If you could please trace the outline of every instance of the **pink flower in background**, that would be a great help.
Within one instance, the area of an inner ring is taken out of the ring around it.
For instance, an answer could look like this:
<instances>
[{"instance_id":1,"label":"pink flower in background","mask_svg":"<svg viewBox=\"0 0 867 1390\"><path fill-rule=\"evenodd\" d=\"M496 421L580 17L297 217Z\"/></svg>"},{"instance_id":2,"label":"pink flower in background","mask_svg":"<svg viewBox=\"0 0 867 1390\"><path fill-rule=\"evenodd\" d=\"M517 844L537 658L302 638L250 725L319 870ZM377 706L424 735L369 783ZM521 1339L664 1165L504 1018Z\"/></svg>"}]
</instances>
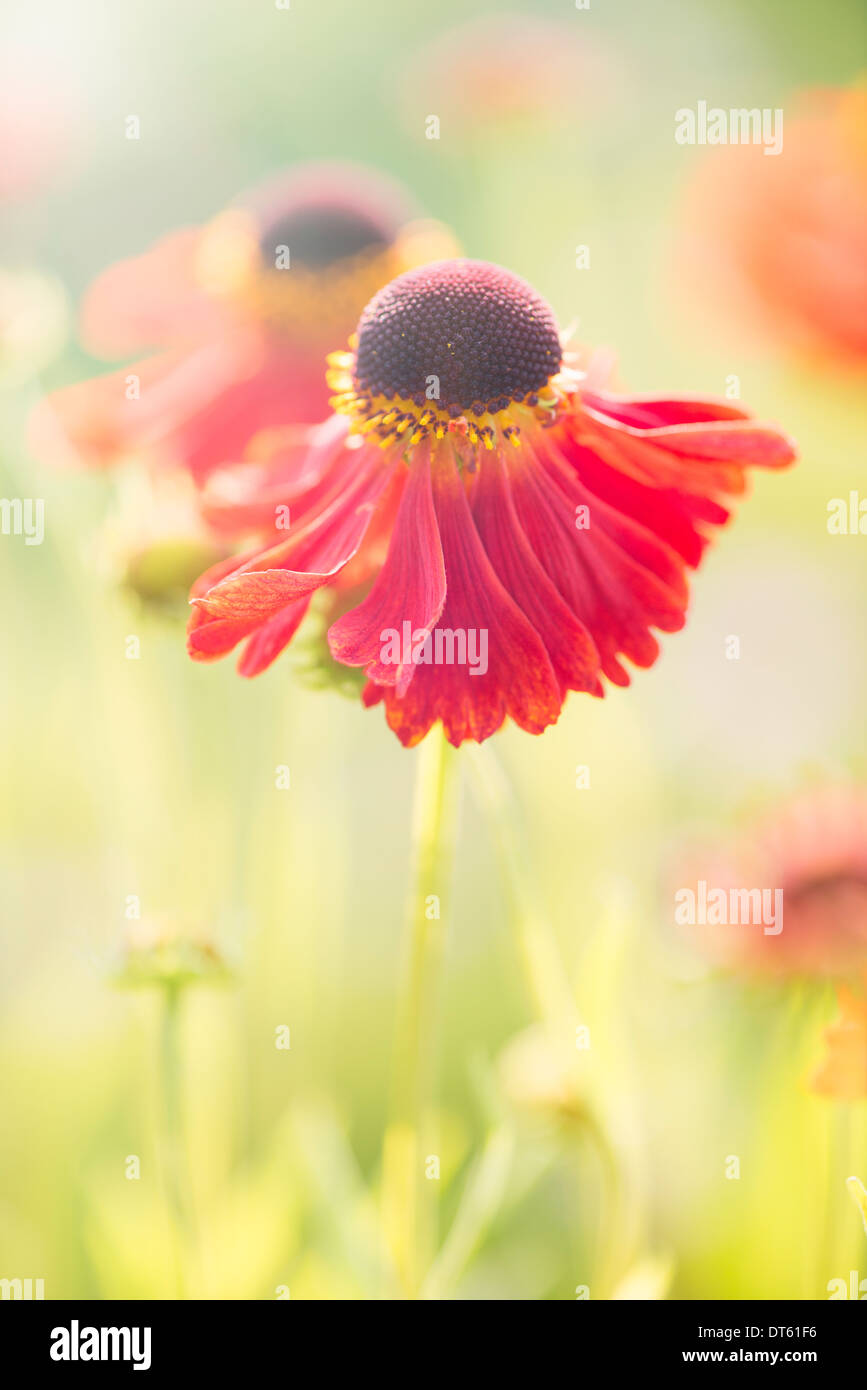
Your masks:
<instances>
[{"instance_id":1,"label":"pink flower in background","mask_svg":"<svg viewBox=\"0 0 867 1390\"><path fill-rule=\"evenodd\" d=\"M206 225L171 232L144 254L111 267L96 280L83 301L80 330L84 344L95 355L125 357L151 349L158 351L110 374L57 391L37 410L30 435L35 452L54 461L106 466L134 457L156 465L187 468L199 484L216 468L256 453L257 443L298 423L318 420L328 411L323 359L335 339L349 332L370 294L400 271L455 248L452 237L440 224L422 221L406 192L384 176L353 166L326 163L299 167L274 178Z\"/></svg>"},{"instance_id":2,"label":"pink flower in background","mask_svg":"<svg viewBox=\"0 0 867 1390\"><path fill-rule=\"evenodd\" d=\"M706 157L687 196L685 233L678 270L704 302L709 296L733 315L745 316L784 346L843 363L867 366L867 86L827 89L805 94L785 114L782 152L767 156L760 144L721 146Z\"/></svg>"}]
</instances>

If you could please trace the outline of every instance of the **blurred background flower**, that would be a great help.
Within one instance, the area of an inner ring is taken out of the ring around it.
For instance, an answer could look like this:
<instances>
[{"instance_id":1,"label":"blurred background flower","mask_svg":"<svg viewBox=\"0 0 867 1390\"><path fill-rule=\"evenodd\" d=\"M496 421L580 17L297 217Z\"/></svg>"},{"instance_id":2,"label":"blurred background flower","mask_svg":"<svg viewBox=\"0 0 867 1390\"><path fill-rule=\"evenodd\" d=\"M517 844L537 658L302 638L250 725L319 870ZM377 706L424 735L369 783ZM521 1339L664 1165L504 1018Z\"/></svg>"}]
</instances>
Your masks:
<instances>
[{"instance_id":1,"label":"blurred background flower","mask_svg":"<svg viewBox=\"0 0 867 1390\"><path fill-rule=\"evenodd\" d=\"M724 146L709 154L690 189L687 212L689 236L682 248L693 290L725 318L741 316L741 331L762 331L780 352L800 352L819 364L862 370L867 366L867 77L850 87L801 92L786 107L782 150L771 156L758 144Z\"/></svg>"},{"instance_id":2,"label":"blurred background flower","mask_svg":"<svg viewBox=\"0 0 867 1390\"><path fill-rule=\"evenodd\" d=\"M804 791L776 806L744 828L736 843L693 852L679 867L678 883L693 886L701 879L709 892L742 893L782 894L776 905L769 895L761 907L762 921L731 922L726 908L717 924L710 920L683 926L683 933L721 965L748 975L814 979L848 978L867 965L867 794L861 786L828 784Z\"/></svg>"},{"instance_id":3,"label":"blurred background flower","mask_svg":"<svg viewBox=\"0 0 867 1390\"><path fill-rule=\"evenodd\" d=\"M379 286L411 266L455 247L446 229L414 218L411 197L383 175L350 165L323 162L290 170L269 180L202 228L187 228L165 235L149 252L112 267L96 279L83 303L81 328L84 345L100 355L122 356L156 346L162 353L53 395L40 407L31 432L33 448L50 461L73 460L100 467L134 456L157 465L187 468L200 483L218 466L242 459L260 434L324 417L327 407L324 359L329 347L352 331L362 307Z\"/></svg>"}]
</instances>

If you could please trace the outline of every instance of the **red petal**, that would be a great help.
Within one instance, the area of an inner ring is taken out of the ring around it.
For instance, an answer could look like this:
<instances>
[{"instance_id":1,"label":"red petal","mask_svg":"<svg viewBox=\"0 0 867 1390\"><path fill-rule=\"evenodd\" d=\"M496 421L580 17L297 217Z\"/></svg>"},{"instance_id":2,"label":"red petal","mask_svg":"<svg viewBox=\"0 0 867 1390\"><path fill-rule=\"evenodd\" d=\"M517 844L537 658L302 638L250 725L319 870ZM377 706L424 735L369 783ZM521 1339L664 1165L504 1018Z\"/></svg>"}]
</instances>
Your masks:
<instances>
[{"instance_id":1,"label":"red petal","mask_svg":"<svg viewBox=\"0 0 867 1390\"><path fill-rule=\"evenodd\" d=\"M334 659L351 666L366 666L366 673L372 680L404 690L413 676L412 665L386 664L380 659L387 628L402 633L407 622L411 633L431 630L441 614L446 594L446 576L431 487L429 450L422 445L413 461L403 492L386 559L369 595L359 606L342 616L330 629L328 637Z\"/></svg>"},{"instance_id":2,"label":"red petal","mask_svg":"<svg viewBox=\"0 0 867 1390\"><path fill-rule=\"evenodd\" d=\"M392 687L383 687L388 723L406 747L418 743L437 719L442 721L447 739L455 746L468 739L481 742L499 729L507 714L529 732L540 733L558 718L562 700L557 678L539 635L500 583L485 553L472 519L462 480L454 464L449 445L439 447L433 459L433 494L446 568L447 594L442 617L432 633L463 632L466 642L474 629L479 645L483 631L487 642L488 670L474 676L467 664L417 664L407 692L401 697Z\"/></svg>"},{"instance_id":3,"label":"red petal","mask_svg":"<svg viewBox=\"0 0 867 1390\"><path fill-rule=\"evenodd\" d=\"M622 423L642 430L717 420L741 420L749 418L749 412L729 402L712 398L684 397L671 399L648 396L635 396L623 397L604 391L582 392L582 399L586 405Z\"/></svg>"},{"instance_id":4,"label":"red petal","mask_svg":"<svg viewBox=\"0 0 867 1390\"><path fill-rule=\"evenodd\" d=\"M209 479L202 496L202 514L209 523L225 534L261 533L263 545L288 529L283 519L288 510L289 525L297 527L342 488L348 486L358 470L358 454L345 447L348 423L345 417L335 416L320 425L295 427L298 436L287 445L283 431L275 454L260 466L250 462L220 470Z\"/></svg>"},{"instance_id":5,"label":"red petal","mask_svg":"<svg viewBox=\"0 0 867 1390\"><path fill-rule=\"evenodd\" d=\"M576 530L575 507L552 474L550 460L543 451L538 457L527 443L513 468L513 494L518 515L539 561L576 617L584 624L597 646L606 676L616 684L629 684L629 676L616 657L621 652L638 666L650 666L658 654L658 643L648 630L651 624L667 631L677 630L684 622L685 593L678 593L648 570L607 535L599 518L591 512L590 529Z\"/></svg>"},{"instance_id":6,"label":"red petal","mask_svg":"<svg viewBox=\"0 0 867 1390\"><path fill-rule=\"evenodd\" d=\"M227 651L257 627L275 617L285 606L307 598L334 577L356 553L369 525L375 505L389 479L391 466L377 449L354 453L358 472L347 487L340 475L320 508L283 543L254 554L203 593L196 593L192 603L206 616L190 621L189 646L191 654L217 655ZM211 638L204 635L210 626L218 630Z\"/></svg>"},{"instance_id":7,"label":"red petal","mask_svg":"<svg viewBox=\"0 0 867 1390\"><path fill-rule=\"evenodd\" d=\"M586 629L570 610L537 559L520 525L509 487L505 465L499 454L486 452L483 457L473 501L473 514L478 532L492 565L500 580L537 631L545 646L563 691L572 690L603 694L599 679L599 655Z\"/></svg>"},{"instance_id":8,"label":"red petal","mask_svg":"<svg viewBox=\"0 0 867 1390\"><path fill-rule=\"evenodd\" d=\"M238 672L245 677L252 677L267 669L287 646L297 630L309 607L310 599L305 598L287 607L263 625L250 639L238 664Z\"/></svg>"},{"instance_id":9,"label":"red petal","mask_svg":"<svg viewBox=\"0 0 867 1390\"><path fill-rule=\"evenodd\" d=\"M777 428L751 421L741 410L715 402L686 401L682 402L645 400L635 403L588 392L583 398L580 409L567 418L580 443L587 443L608 463L630 474L639 481L707 496L718 492L741 493L744 489L743 470L748 466L785 467L796 458L795 444Z\"/></svg>"},{"instance_id":10,"label":"red petal","mask_svg":"<svg viewBox=\"0 0 867 1390\"><path fill-rule=\"evenodd\" d=\"M722 525L728 520L729 512L716 501L681 492L674 488L658 488L643 483L605 462L590 448L575 446L566 453L567 460L577 471L581 480L595 497L606 502L615 510L638 521L668 544L693 568L698 564L707 541L700 524Z\"/></svg>"}]
</instances>

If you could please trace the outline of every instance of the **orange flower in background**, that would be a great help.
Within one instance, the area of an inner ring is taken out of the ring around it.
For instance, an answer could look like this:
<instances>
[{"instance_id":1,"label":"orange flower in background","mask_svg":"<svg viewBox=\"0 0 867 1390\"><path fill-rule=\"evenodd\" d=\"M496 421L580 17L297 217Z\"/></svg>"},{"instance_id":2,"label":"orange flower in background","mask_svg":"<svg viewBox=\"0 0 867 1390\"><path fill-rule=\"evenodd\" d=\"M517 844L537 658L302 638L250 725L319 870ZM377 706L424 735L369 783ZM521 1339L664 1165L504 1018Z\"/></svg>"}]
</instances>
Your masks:
<instances>
[{"instance_id":1,"label":"orange flower in background","mask_svg":"<svg viewBox=\"0 0 867 1390\"><path fill-rule=\"evenodd\" d=\"M825 1055L809 1079L809 1087L813 1092L832 1099L850 1101L867 1099L867 998L855 994L844 985L838 988L838 1016L824 1031Z\"/></svg>"},{"instance_id":2,"label":"orange flower in background","mask_svg":"<svg viewBox=\"0 0 867 1390\"><path fill-rule=\"evenodd\" d=\"M683 927L684 933L721 966L768 976L847 977L867 966L867 793L858 787L842 786L805 791L751 828L737 844L692 856L689 875L681 880L705 883L704 899L709 905L711 892L722 889L728 905L738 904L739 921L733 923L731 910L723 923L701 922ZM767 893L760 921L752 911L747 922L740 908L745 891ZM782 929L775 931L781 915Z\"/></svg>"},{"instance_id":3,"label":"orange flower in background","mask_svg":"<svg viewBox=\"0 0 867 1390\"><path fill-rule=\"evenodd\" d=\"M758 319L759 327L788 347L862 367L867 363L867 85L845 89L828 89L804 94L790 116L786 109L781 153L767 156L761 145L728 146L714 151L705 161L691 189L687 206L687 235L678 275L685 264L689 280L704 298L710 290L728 311Z\"/></svg>"},{"instance_id":4,"label":"orange flower in background","mask_svg":"<svg viewBox=\"0 0 867 1390\"><path fill-rule=\"evenodd\" d=\"M660 648L650 628L672 633L684 625L688 594L685 571L699 562L711 528L728 519L724 496L743 493L748 465L780 468L795 457L791 440L729 404L709 400L614 396L564 350L552 310L528 284L506 270L481 262L455 259L407 273L384 288L365 309L349 349L330 357L336 415L318 430L301 464L295 459L283 482L272 473L258 522L269 537L247 553L206 573L196 586L188 647L196 660L219 658L243 641L242 674L262 671L292 639L315 592L327 586L360 591L363 599L332 624L328 639L335 660L366 672L365 704L384 703L387 723L405 745L417 744L437 721L452 744L488 738L508 717L528 732L539 733L557 720L568 690L603 694L602 679L628 686L622 655L641 668L653 665ZM256 521L254 496L240 502L247 528Z\"/></svg>"},{"instance_id":5,"label":"orange flower in background","mask_svg":"<svg viewBox=\"0 0 867 1390\"><path fill-rule=\"evenodd\" d=\"M37 411L30 437L35 451L47 459L105 466L133 456L153 464L187 468L199 484L222 464L243 459L262 434L321 419L328 412L322 362L329 347L351 329L370 294L402 270L455 249L451 235L437 223L421 221L408 195L388 178L352 165L322 163L299 167L277 176L208 224L172 232L144 254L109 268L92 285L82 307L81 334L85 346L96 355L121 358L153 348L159 352L111 374L55 392Z\"/></svg>"}]
</instances>

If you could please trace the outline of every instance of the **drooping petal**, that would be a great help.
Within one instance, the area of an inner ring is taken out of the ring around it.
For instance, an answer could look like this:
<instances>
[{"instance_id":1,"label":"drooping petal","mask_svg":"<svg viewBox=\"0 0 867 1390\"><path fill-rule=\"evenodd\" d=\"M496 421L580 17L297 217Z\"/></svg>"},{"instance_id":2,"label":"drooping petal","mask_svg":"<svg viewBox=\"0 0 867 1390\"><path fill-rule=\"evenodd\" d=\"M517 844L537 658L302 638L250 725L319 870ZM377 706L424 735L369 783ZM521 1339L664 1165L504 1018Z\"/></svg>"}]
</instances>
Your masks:
<instances>
[{"instance_id":1,"label":"drooping petal","mask_svg":"<svg viewBox=\"0 0 867 1390\"><path fill-rule=\"evenodd\" d=\"M355 470L356 460L351 451L345 449L346 423L337 415L321 425L294 425L280 431L271 439L263 439L264 462L249 461L218 470L208 479L201 496L202 516L214 530L223 535L261 534L264 540L304 518L333 490L337 477L342 474L348 481Z\"/></svg>"},{"instance_id":2,"label":"drooping petal","mask_svg":"<svg viewBox=\"0 0 867 1390\"><path fill-rule=\"evenodd\" d=\"M250 638L238 663L238 671L242 676L251 677L259 674L269 667L291 641L308 610L310 599L304 598L285 607L255 632Z\"/></svg>"},{"instance_id":3,"label":"drooping petal","mask_svg":"<svg viewBox=\"0 0 867 1390\"><path fill-rule=\"evenodd\" d=\"M714 500L700 497L671 488L656 487L640 481L607 463L592 449L577 445L565 455L572 466L579 471L582 482L595 497L609 504L614 510L639 522L671 547L692 567L697 567L708 541L705 527L724 525L730 514L727 509Z\"/></svg>"},{"instance_id":4,"label":"drooping petal","mask_svg":"<svg viewBox=\"0 0 867 1390\"><path fill-rule=\"evenodd\" d=\"M720 418L721 405L704 404L718 412L706 420L688 419L682 422L637 426L618 417L616 399L587 394L569 422L579 441L596 450L604 460L642 482L710 497L721 493L740 494L745 490L744 470L748 465L775 468L788 466L795 458L793 442L775 427L739 417ZM652 419L653 401L644 400L641 409ZM665 402L661 419L672 414L672 402ZM702 406L697 402L692 402L691 416Z\"/></svg>"},{"instance_id":5,"label":"drooping petal","mask_svg":"<svg viewBox=\"0 0 867 1390\"><path fill-rule=\"evenodd\" d=\"M189 630L189 653L211 656L226 652L261 625L273 620L284 608L306 598L334 577L357 552L369 525L376 504L388 482L392 468L375 448L353 458L359 462L353 482L343 488L338 483L311 517L289 534L287 541L256 553L204 592L193 596L193 604L203 616L192 618Z\"/></svg>"},{"instance_id":6,"label":"drooping petal","mask_svg":"<svg viewBox=\"0 0 867 1390\"><path fill-rule=\"evenodd\" d=\"M431 630L442 612L446 594L446 576L431 487L429 448L422 447L410 466L385 562L366 600L332 624L328 637L333 658L351 666L365 666L368 677L382 684L395 686L402 693L413 675L412 663L387 663L382 660L383 643L389 630L403 635L405 623L413 636Z\"/></svg>"},{"instance_id":7,"label":"drooping petal","mask_svg":"<svg viewBox=\"0 0 867 1390\"><path fill-rule=\"evenodd\" d=\"M464 486L447 445L436 451L433 461L433 495L446 570L447 596L441 618L429 636L428 660L418 660L406 692L402 696L391 686L382 686L387 722L405 746L417 744L436 721L441 720L447 739L456 746L468 738L481 742L499 729L508 714L524 730L539 734L559 716L562 698L557 676L538 633L502 585L490 563L473 522Z\"/></svg>"},{"instance_id":8,"label":"drooping petal","mask_svg":"<svg viewBox=\"0 0 867 1390\"><path fill-rule=\"evenodd\" d=\"M721 420L744 420L750 418L749 413L739 406L718 399L693 396L670 398L642 395L620 396L604 390L582 392L582 399L587 406L619 422L642 430Z\"/></svg>"},{"instance_id":9,"label":"drooping petal","mask_svg":"<svg viewBox=\"0 0 867 1390\"><path fill-rule=\"evenodd\" d=\"M795 459L795 448L791 440L774 427L754 422L739 406L717 400L620 397L597 391L583 393L578 408L564 415L562 434L570 438L573 446L561 450L592 494L654 533L693 567L698 564L708 539L708 528L726 523L730 513L721 499L744 492L747 466L784 467Z\"/></svg>"},{"instance_id":10,"label":"drooping petal","mask_svg":"<svg viewBox=\"0 0 867 1390\"><path fill-rule=\"evenodd\" d=\"M483 456L473 500L473 515L479 535L498 578L535 628L544 644L563 691L573 690L602 695L603 688L599 680L599 656L588 631L566 604L538 560L521 527L510 491L505 463L495 450Z\"/></svg>"},{"instance_id":11,"label":"drooping petal","mask_svg":"<svg viewBox=\"0 0 867 1390\"><path fill-rule=\"evenodd\" d=\"M543 467L557 487L566 495L576 522L586 516L598 540L599 532L639 565L656 576L682 600L686 600L687 590L682 559L644 523L620 513L601 499L594 498L583 483L580 460L577 467L570 467L568 445L564 439L563 446L551 431L541 439L537 454Z\"/></svg>"},{"instance_id":12,"label":"drooping petal","mask_svg":"<svg viewBox=\"0 0 867 1390\"><path fill-rule=\"evenodd\" d=\"M648 629L653 625L664 631L676 631L684 622L685 593L676 591L608 536L591 514L589 530L576 528L576 504L567 498L565 489L555 481L542 444L537 452L527 446L513 472L513 492L518 516L539 561L573 613L587 628L600 654L605 675L615 684L628 685L630 676L617 658L621 653L641 668L652 665L658 654L658 644Z\"/></svg>"}]
</instances>

